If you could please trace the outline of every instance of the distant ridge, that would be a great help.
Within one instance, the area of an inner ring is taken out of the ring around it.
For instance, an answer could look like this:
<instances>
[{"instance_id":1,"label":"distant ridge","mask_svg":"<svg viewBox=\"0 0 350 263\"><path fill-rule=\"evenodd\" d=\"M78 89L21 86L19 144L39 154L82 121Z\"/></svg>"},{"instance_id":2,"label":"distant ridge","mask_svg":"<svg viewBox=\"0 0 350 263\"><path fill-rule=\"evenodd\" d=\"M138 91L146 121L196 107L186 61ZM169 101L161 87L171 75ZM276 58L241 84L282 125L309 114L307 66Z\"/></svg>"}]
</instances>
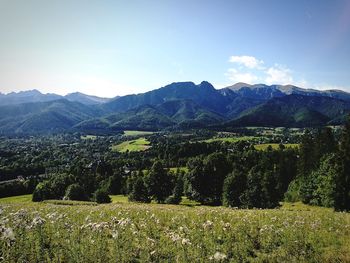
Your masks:
<instances>
[{"instance_id":1,"label":"distant ridge","mask_svg":"<svg viewBox=\"0 0 350 263\"><path fill-rule=\"evenodd\" d=\"M111 100L107 98L99 98L101 97L87 95L79 92L71 93L64 96L59 95L51 93L44 94L39 91L35 89L33 90L23 91L17 92L13 92L6 94L0 93L0 105L11 105L24 103L41 102L52 101L60 99L65 98L70 101L74 101L82 103L87 105L100 104Z\"/></svg>"},{"instance_id":2,"label":"distant ridge","mask_svg":"<svg viewBox=\"0 0 350 263\"><path fill-rule=\"evenodd\" d=\"M350 112L350 94L344 91L334 90L322 91L311 89L304 89L291 85L269 85L261 84L251 85L244 83L240 83L221 89L216 89L207 80L197 84L190 82L176 82L145 93L129 95L109 99L86 95L78 92L61 96L54 94L43 94L36 90L6 94L0 94L0 134L40 133L74 131L91 132L113 132L125 129L146 130L159 130L171 128L181 129L218 127L223 128L254 126L272 126L305 127L342 124Z\"/></svg>"},{"instance_id":3,"label":"distant ridge","mask_svg":"<svg viewBox=\"0 0 350 263\"><path fill-rule=\"evenodd\" d=\"M74 101L82 103L87 105L91 105L100 104L110 101L112 99L107 98L97 97L98 96L87 95L83 93L77 92L73 93L69 93L63 97L70 101ZM117 96L116 98L118 98Z\"/></svg>"}]
</instances>

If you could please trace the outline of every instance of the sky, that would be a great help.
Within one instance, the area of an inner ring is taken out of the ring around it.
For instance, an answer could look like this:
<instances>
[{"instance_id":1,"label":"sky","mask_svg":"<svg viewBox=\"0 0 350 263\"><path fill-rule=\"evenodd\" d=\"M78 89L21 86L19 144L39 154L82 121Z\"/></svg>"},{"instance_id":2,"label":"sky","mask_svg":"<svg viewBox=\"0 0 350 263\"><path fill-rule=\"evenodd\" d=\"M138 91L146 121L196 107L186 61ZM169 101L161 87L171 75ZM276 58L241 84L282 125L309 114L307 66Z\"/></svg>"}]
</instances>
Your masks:
<instances>
[{"instance_id":1,"label":"sky","mask_svg":"<svg viewBox=\"0 0 350 263\"><path fill-rule=\"evenodd\" d=\"M78 91L92 95L107 97L145 92L174 82L191 81L198 83L205 80L213 84L215 88L222 88L237 82L275 84L291 84L306 88L350 90L350 0L211 0L124 0L0 0L0 92L7 93L14 91L37 89L44 93L55 93L63 95Z\"/></svg>"}]
</instances>

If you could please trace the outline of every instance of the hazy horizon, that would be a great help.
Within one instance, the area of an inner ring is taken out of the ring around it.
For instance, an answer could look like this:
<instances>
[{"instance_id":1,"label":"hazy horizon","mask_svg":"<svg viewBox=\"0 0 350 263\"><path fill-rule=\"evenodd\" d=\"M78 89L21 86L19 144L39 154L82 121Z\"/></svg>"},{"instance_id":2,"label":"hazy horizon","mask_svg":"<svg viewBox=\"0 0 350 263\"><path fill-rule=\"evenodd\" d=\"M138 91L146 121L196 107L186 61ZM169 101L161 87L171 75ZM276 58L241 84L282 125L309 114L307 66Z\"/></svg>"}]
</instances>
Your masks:
<instances>
[{"instance_id":1,"label":"hazy horizon","mask_svg":"<svg viewBox=\"0 0 350 263\"><path fill-rule=\"evenodd\" d=\"M350 92L350 2L345 0L327 1L245 1L168 1L87 1L79 0L75 1L13 0L0 0L0 33L2 37L0 44L0 93L6 93L37 89L43 93L55 93L61 95L77 92L102 97L112 97L146 92L174 82L191 81L197 83L207 79L217 89L239 82L273 84L289 84L304 88L319 89L338 89Z\"/></svg>"},{"instance_id":2,"label":"hazy horizon","mask_svg":"<svg viewBox=\"0 0 350 263\"><path fill-rule=\"evenodd\" d=\"M7 95L11 93L17 93L33 91L38 91L43 94L54 94L62 96L66 96L70 94L79 93L86 94L84 95L94 96L102 98L112 98L129 95L138 94L144 93L150 91L164 87L172 83L168 83L159 87L141 92L137 93L131 93L109 97L110 96L101 96L93 94L89 94L79 91L74 91L67 93L47 92L42 92L41 90L37 89L32 89L15 91L5 92L1 92L0 90L0 94L5 95ZM334 89L321 89L313 88L316 90L324 90L322 91L331 90L340 90L346 92L350 92L345 90L333 88ZM252 84L243 82L245 84L250 85L263 85L266 83L262 83ZM183 82L192 82L196 84L196 85L200 84L200 82L186 81ZM242 83L242 82L236 82L229 85L230 86L237 84ZM214 89L220 89L224 87L215 87L213 84ZM292 84L284 84L283 86L294 85ZM273 85L282 85L280 84L270 84ZM307 88L305 87L305 89L309 89ZM204 80L202 81L207 81L205 80Z\"/></svg>"}]
</instances>

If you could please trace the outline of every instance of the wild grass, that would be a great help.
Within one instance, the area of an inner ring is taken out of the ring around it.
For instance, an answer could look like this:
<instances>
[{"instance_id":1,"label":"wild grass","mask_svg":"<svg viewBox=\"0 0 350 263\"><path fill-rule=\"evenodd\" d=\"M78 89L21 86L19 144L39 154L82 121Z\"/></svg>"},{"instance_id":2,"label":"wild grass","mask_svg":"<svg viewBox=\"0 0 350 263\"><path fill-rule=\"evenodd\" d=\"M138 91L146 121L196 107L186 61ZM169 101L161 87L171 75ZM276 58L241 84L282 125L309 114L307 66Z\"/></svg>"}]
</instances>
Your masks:
<instances>
[{"instance_id":1,"label":"wild grass","mask_svg":"<svg viewBox=\"0 0 350 263\"><path fill-rule=\"evenodd\" d=\"M280 209L260 210L242 210L219 207L162 205L152 204L119 203L91 206L81 205L67 206L50 203L15 203L2 200L0 207L0 256L4 262L212 262L350 262L350 214L334 212L328 209L307 206L300 204L284 204Z\"/></svg>"},{"instance_id":2,"label":"wild grass","mask_svg":"<svg viewBox=\"0 0 350 263\"><path fill-rule=\"evenodd\" d=\"M88 201L82 201L64 200L46 200L42 202L44 203L58 205L63 205L76 206L87 205L91 206L96 205L98 204L96 202Z\"/></svg>"},{"instance_id":3,"label":"wild grass","mask_svg":"<svg viewBox=\"0 0 350 263\"><path fill-rule=\"evenodd\" d=\"M150 143L146 138L142 137L135 140L125 141L117 145L113 145L112 147L112 151L122 152L133 151L142 151L146 150L151 147L150 144Z\"/></svg>"}]
</instances>

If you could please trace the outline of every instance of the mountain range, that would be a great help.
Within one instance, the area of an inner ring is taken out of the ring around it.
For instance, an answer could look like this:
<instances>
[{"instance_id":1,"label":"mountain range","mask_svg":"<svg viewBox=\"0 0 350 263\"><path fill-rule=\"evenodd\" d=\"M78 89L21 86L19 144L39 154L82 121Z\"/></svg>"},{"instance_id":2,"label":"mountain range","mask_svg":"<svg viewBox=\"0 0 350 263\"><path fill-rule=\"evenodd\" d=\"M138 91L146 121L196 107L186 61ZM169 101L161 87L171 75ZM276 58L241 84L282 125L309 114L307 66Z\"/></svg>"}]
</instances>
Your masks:
<instances>
[{"instance_id":1,"label":"mountain range","mask_svg":"<svg viewBox=\"0 0 350 263\"><path fill-rule=\"evenodd\" d=\"M63 96L52 94L43 94L36 90L6 94L0 94L0 133L22 133L26 134L71 131L96 132L116 131L126 129L149 130L159 130L167 128L188 128L209 127L223 128L253 126L269 126L304 127L342 124L350 112L350 93L339 90L333 90L323 91L311 89L304 89L290 85L267 85L263 84L251 85L244 83L240 83L221 89L216 89L208 82L204 81L197 85L192 82L178 82L144 93L130 95L109 99L86 95L81 93L73 93Z\"/></svg>"},{"instance_id":2,"label":"mountain range","mask_svg":"<svg viewBox=\"0 0 350 263\"><path fill-rule=\"evenodd\" d=\"M68 94L64 96L59 95L51 93L43 94L37 90L28 90L30 91L13 92L6 94L0 93L0 105L10 105L26 103L33 102L45 102L57 100L62 99L66 99L70 101L84 103L82 104L91 105L98 104L106 102L110 99L106 98L102 98L95 96L88 95L78 92Z\"/></svg>"}]
</instances>

